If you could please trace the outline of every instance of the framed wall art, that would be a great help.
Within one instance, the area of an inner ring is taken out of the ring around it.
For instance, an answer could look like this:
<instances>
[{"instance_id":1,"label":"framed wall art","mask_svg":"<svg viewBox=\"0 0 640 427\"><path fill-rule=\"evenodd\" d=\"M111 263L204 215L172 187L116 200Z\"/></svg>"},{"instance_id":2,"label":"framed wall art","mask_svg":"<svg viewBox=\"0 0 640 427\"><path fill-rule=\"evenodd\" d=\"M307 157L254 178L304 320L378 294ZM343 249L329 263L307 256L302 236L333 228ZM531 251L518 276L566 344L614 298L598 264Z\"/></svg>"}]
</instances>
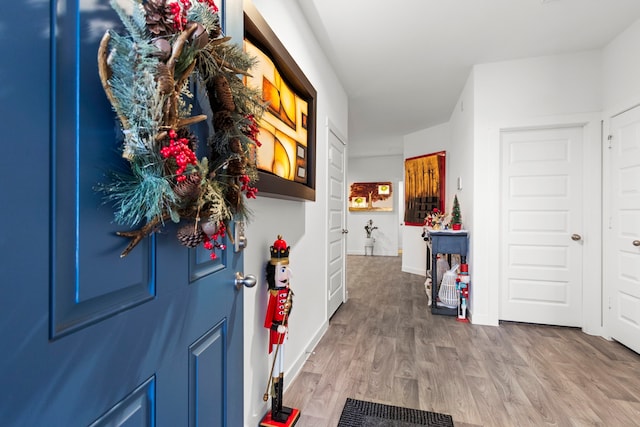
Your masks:
<instances>
[{"instance_id":1,"label":"framed wall art","mask_svg":"<svg viewBox=\"0 0 640 427\"><path fill-rule=\"evenodd\" d=\"M349 198L349 211L392 211L393 207L392 186L391 182L355 182L350 185Z\"/></svg>"},{"instance_id":2,"label":"framed wall art","mask_svg":"<svg viewBox=\"0 0 640 427\"><path fill-rule=\"evenodd\" d=\"M445 207L445 177L446 155L446 151L441 151L425 155L405 159L405 214L404 219L405 225L409 225L420 226L424 225L426 216L436 208L443 212Z\"/></svg>"},{"instance_id":3,"label":"framed wall art","mask_svg":"<svg viewBox=\"0 0 640 427\"><path fill-rule=\"evenodd\" d=\"M257 149L256 156L259 178L257 185L260 194L285 198L315 200L315 189L316 91L309 81L268 25L252 4L245 4L244 13L244 50L258 61L245 81L248 86L258 89L267 103L267 107L263 116L258 124L260 129L258 139L261 144Z\"/></svg>"}]
</instances>

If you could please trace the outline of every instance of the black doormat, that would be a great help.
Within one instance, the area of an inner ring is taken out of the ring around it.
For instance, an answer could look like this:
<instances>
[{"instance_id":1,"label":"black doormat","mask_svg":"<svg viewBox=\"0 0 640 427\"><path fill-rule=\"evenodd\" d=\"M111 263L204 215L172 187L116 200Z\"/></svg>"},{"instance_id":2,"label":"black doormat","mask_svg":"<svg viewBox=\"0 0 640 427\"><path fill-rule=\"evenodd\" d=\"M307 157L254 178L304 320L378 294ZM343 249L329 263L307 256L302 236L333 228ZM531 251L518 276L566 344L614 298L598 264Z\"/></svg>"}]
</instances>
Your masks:
<instances>
[{"instance_id":1,"label":"black doormat","mask_svg":"<svg viewBox=\"0 0 640 427\"><path fill-rule=\"evenodd\" d=\"M387 405L347 398L337 427L411 427L420 426L443 427L454 427L453 420L450 415L400 407Z\"/></svg>"}]
</instances>

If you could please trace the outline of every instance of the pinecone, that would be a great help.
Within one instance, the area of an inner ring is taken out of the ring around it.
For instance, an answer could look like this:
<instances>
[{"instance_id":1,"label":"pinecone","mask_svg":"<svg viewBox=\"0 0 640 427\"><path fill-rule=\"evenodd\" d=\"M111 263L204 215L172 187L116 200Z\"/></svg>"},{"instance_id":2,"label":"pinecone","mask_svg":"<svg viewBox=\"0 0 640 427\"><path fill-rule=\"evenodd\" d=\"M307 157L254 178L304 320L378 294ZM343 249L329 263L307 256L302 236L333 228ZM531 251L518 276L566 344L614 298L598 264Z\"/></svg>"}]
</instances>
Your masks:
<instances>
[{"instance_id":1,"label":"pinecone","mask_svg":"<svg viewBox=\"0 0 640 427\"><path fill-rule=\"evenodd\" d=\"M244 157L236 158L229 161L228 166L228 173L235 176L244 175L246 171L245 167L247 163Z\"/></svg>"},{"instance_id":2,"label":"pinecone","mask_svg":"<svg viewBox=\"0 0 640 427\"><path fill-rule=\"evenodd\" d=\"M197 151L198 147L198 140L195 134L185 127L178 129L177 132L178 138L186 138L188 141L188 145L191 150L195 152Z\"/></svg>"},{"instance_id":3,"label":"pinecone","mask_svg":"<svg viewBox=\"0 0 640 427\"><path fill-rule=\"evenodd\" d=\"M242 154L242 147L240 139L238 137L234 137L232 138L231 138L228 145L231 152L238 154Z\"/></svg>"},{"instance_id":4,"label":"pinecone","mask_svg":"<svg viewBox=\"0 0 640 427\"><path fill-rule=\"evenodd\" d=\"M231 112L226 110L218 110L214 115L214 127L216 131L230 131L234 126L233 118Z\"/></svg>"},{"instance_id":5,"label":"pinecone","mask_svg":"<svg viewBox=\"0 0 640 427\"><path fill-rule=\"evenodd\" d=\"M202 190L200 185L201 183L201 176L195 173L187 175L185 180L177 183L174 187L174 193L184 201L195 200L200 196Z\"/></svg>"},{"instance_id":6,"label":"pinecone","mask_svg":"<svg viewBox=\"0 0 640 427\"><path fill-rule=\"evenodd\" d=\"M237 211L240 205L241 198L240 197L240 189L238 185L232 184L227 188L226 197L230 207L235 211Z\"/></svg>"},{"instance_id":7,"label":"pinecone","mask_svg":"<svg viewBox=\"0 0 640 427\"><path fill-rule=\"evenodd\" d=\"M222 108L229 111L235 111L235 105L233 99L233 97L229 83L225 76L219 74L215 77L213 82L216 96Z\"/></svg>"},{"instance_id":8,"label":"pinecone","mask_svg":"<svg viewBox=\"0 0 640 427\"><path fill-rule=\"evenodd\" d=\"M203 242L205 236L203 232L200 227L195 225L195 223L190 223L185 225L178 229L177 233L177 237L182 245L190 248L194 248Z\"/></svg>"},{"instance_id":9,"label":"pinecone","mask_svg":"<svg viewBox=\"0 0 640 427\"><path fill-rule=\"evenodd\" d=\"M167 4L166 0L147 0L143 5L145 10L147 27L151 33L157 36L169 35L177 32L174 23L174 15L171 10L171 9Z\"/></svg>"}]
</instances>

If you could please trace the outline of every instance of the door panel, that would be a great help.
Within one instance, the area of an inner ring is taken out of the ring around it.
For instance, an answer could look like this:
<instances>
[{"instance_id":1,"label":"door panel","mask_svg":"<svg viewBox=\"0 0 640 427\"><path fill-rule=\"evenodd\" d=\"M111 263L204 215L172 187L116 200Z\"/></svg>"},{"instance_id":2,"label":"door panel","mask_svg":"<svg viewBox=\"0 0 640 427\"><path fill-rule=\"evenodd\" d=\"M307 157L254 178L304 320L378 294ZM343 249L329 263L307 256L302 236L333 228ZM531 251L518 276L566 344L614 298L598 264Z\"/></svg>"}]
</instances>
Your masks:
<instances>
[{"instance_id":1,"label":"door panel","mask_svg":"<svg viewBox=\"0 0 640 427\"><path fill-rule=\"evenodd\" d=\"M329 222L328 233L329 238L328 249L328 278L329 282L328 309L327 316L331 317L342 303L346 300L345 277L345 235L343 231L346 227L346 206L345 195L346 191L345 180L345 145L329 126L329 128L329 195L328 218Z\"/></svg>"},{"instance_id":2,"label":"door panel","mask_svg":"<svg viewBox=\"0 0 640 427\"><path fill-rule=\"evenodd\" d=\"M48 8L37 2L13 2L6 14L21 18L2 29L10 34L25 32L36 36L3 38L2 47L29 52L20 68L6 58L0 59L3 69L14 68L19 97L0 90L1 101L17 105L6 117L20 128L7 136L14 142L7 153L14 161L1 164L8 176L20 177L21 184L8 189L7 197L21 209L2 215L2 277L11 285L0 300L0 333L3 351L0 357L0 423L4 426L168 426L197 425L242 426L242 293L234 287L235 272L243 269L242 253L234 253L231 244L214 262L203 249L188 249L180 245L175 236L177 225L169 224L159 233L142 241L125 259L119 256L129 241L114 234L123 228L113 224L113 211L94 187L108 179L106 172L126 166L118 154L120 131L98 79L96 57L99 40L106 28L117 27L119 20L106 1L60 1ZM31 123L20 122L32 109ZM26 21L41 27L24 29ZM50 10L58 14L51 21ZM22 66L31 73L19 73ZM52 44L50 34L58 35Z\"/></svg>"},{"instance_id":3,"label":"door panel","mask_svg":"<svg viewBox=\"0 0 640 427\"><path fill-rule=\"evenodd\" d=\"M500 319L506 320L572 326L580 326L582 321L582 249L581 242L572 240L572 234L582 233L582 187L581 182L582 156L582 128L557 128L551 129L508 131L502 132L502 209L501 296Z\"/></svg>"},{"instance_id":4,"label":"door panel","mask_svg":"<svg viewBox=\"0 0 640 427\"><path fill-rule=\"evenodd\" d=\"M154 393L155 387L155 378L151 378L119 402L105 414L89 426L91 427L114 426L127 426L129 427L154 425L155 405Z\"/></svg>"},{"instance_id":5,"label":"door panel","mask_svg":"<svg viewBox=\"0 0 640 427\"><path fill-rule=\"evenodd\" d=\"M224 366L225 354L226 321L222 321L189 347L189 427L223 425L224 421L224 413L222 413L222 405L211 405L211 402L223 402L225 398L224 392L226 379L225 370L220 368Z\"/></svg>"},{"instance_id":6,"label":"door panel","mask_svg":"<svg viewBox=\"0 0 640 427\"><path fill-rule=\"evenodd\" d=\"M611 214L608 238L610 249L605 252L607 256L605 266L606 289L609 296L609 315L611 337L640 353L640 108L637 107L612 119L610 157L610 198Z\"/></svg>"},{"instance_id":7,"label":"door panel","mask_svg":"<svg viewBox=\"0 0 640 427\"><path fill-rule=\"evenodd\" d=\"M86 7L87 2L64 0L58 3L58 13L54 28L58 35L52 48L52 62L51 87L53 98L51 112L53 127L51 142L52 228L51 260L53 271L51 287L52 302L51 337L56 338L152 299L155 295L155 269L153 253L154 247L153 239L142 245L130 259L126 258L114 265L113 255L122 245L123 239L114 235L117 228L113 223L113 213L93 188L106 180L107 169L117 167L126 167L117 156L116 151L119 138L114 115L100 84L97 68L97 44L105 28L95 29L93 23L101 19L111 23L117 22L106 1L101 9Z\"/></svg>"}]
</instances>

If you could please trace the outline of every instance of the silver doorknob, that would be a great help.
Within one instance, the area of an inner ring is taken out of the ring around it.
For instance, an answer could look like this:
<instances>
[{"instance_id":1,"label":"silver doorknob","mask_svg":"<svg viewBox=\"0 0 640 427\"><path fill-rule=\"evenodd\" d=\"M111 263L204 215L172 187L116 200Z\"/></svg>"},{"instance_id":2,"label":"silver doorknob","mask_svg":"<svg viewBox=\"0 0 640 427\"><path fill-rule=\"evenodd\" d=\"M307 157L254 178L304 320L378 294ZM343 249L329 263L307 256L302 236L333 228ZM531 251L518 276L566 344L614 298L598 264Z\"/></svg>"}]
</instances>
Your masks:
<instances>
[{"instance_id":1,"label":"silver doorknob","mask_svg":"<svg viewBox=\"0 0 640 427\"><path fill-rule=\"evenodd\" d=\"M246 287L250 288L255 286L257 282L257 280L255 276L251 274L247 274L245 278L242 273L238 272L236 272L236 274L235 285L237 289L241 289L243 285Z\"/></svg>"},{"instance_id":2,"label":"silver doorknob","mask_svg":"<svg viewBox=\"0 0 640 427\"><path fill-rule=\"evenodd\" d=\"M634 240L633 243L633 245L637 247L640 246L640 240Z\"/></svg>"},{"instance_id":3,"label":"silver doorknob","mask_svg":"<svg viewBox=\"0 0 640 427\"><path fill-rule=\"evenodd\" d=\"M571 237L572 240L577 241L581 240L582 239L581 235L577 234L573 234Z\"/></svg>"},{"instance_id":4,"label":"silver doorknob","mask_svg":"<svg viewBox=\"0 0 640 427\"><path fill-rule=\"evenodd\" d=\"M342 234L347 234L348 232L348 230L346 229L342 229Z\"/></svg>"}]
</instances>

